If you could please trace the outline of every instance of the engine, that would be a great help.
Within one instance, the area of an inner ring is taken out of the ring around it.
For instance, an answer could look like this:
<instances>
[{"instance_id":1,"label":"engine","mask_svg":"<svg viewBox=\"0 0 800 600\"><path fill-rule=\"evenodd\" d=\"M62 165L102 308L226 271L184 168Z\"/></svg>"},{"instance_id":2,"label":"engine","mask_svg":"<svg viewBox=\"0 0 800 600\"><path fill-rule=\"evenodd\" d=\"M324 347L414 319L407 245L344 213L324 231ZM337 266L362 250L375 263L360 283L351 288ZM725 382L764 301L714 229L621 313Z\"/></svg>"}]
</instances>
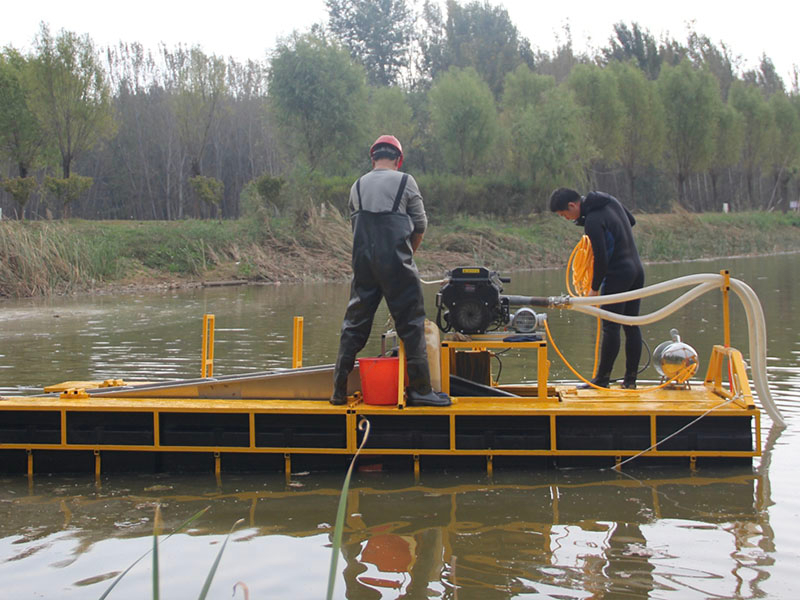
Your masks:
<instances>
[{"instance_id":1,"label":"engine","mask_svg":"<svg viewBox=\"0 0 800 600\"><path fill-rule=\"evenodd\" d=\"M480 333L506 325L510 319L508 298L503 296L502 283L511 281L483 267L458 267L448 272L446 282L436 295L437 317L437 324L441 330L446 332L452 330L467 334Z\"/></svg>"}]
</instances>

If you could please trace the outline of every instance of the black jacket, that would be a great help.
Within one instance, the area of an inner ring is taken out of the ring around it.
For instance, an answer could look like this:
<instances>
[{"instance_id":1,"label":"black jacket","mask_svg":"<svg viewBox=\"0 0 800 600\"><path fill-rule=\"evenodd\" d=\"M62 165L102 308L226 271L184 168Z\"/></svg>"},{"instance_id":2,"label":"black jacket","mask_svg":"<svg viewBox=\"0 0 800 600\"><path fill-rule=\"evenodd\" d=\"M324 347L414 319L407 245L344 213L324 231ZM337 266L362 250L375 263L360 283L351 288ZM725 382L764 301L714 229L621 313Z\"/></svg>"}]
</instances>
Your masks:
<instances>
[{"instance_id":1,"label":"black jacket","mask_svg":"<svg viewBox=\"0 0 800 600\"><path fill-rule=\"evenodd\" d=\"M584 231L591 241L594 256L592 290L599 290L605 278L606 286L615 290L626 289L626 282L632 281L644 270L633 238L632 227L636 222L634 217L614 196L601 192L589 192L581 203L581 217L575 222L584 227Z\"/></svg>"}]
</instances>

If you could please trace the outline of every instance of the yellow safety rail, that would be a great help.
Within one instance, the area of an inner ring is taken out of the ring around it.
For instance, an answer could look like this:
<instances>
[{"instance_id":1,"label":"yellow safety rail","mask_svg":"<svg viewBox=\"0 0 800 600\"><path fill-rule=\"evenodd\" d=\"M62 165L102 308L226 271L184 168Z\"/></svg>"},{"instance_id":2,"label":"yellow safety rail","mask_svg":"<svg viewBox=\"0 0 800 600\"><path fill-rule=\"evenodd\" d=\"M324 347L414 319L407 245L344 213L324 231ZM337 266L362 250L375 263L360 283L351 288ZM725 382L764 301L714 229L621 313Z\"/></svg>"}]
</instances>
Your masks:
<instances>
[{"instance_id":1,"label":"yellow safety rail","mask_svg":"<svg viewBox=\"0 0 800 600\"><path fill-rule=\"evenodd\" d=\"M303 359L303 341L304 321L302 316L295 316L293 322L293 345L292 368L298 368L302 367Z\"/></svg>"},{"instance_id":2,"label":"yellow safety rail","mask_svg":"<svg viewBox=\"0 0 800 600\"><path fill-rule=\"evenodd\" d=\"M214 344L214 335L215 315L206 313L203 318L202 360L201 376L204 378L213 376Z\"/></svg>"},{"instance_id":3,"label":"yellow safety rail","mask_svg":"<svg viewBox=\"0 0 800 600\"><path fill-rule=\"evenodd\" d=\"M704 381L705 385L719 395L736 400L744 406L749 408L754 406L754 400L751 392L744 362L741 352L734 348L719 345L715 345L712 349L708 370ZM723 388L723 370L727 371L729 379L728 389ZM723 368L727 360L727 370Z\"/></svg>"}]
</instances>

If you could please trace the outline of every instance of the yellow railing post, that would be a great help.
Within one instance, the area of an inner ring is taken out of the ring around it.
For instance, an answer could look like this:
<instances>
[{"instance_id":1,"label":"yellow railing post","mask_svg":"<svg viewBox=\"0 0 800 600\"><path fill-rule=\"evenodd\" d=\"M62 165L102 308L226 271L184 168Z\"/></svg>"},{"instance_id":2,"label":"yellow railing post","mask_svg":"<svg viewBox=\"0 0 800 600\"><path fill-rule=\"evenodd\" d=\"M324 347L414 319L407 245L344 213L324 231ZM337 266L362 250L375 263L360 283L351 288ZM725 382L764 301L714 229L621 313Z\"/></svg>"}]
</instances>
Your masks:
<instances>
[{"instance_id":1,"label":"yellow railing post","mask_svg":"<svg viewBox=\"0 0 800 600\"><path fill-rule=\"evenodd\" d=\"M294 316L293 339L292 369L302 367L303 355L303 323L304 325L303 317L299 316Z\"/></svg>"},{"instance_id":2,"label":"yellow railing post","mask_svg":"<svg viewBox=\"0 0 800 600\"><path fill-rule=\"evenodd\" d=\"M721 270L720 273L724 278L724 283L722 288L723 298L723 333L724 337L723 341L725 348L730 347L730 308L729 303L730 281L730 270Z\"/></svg>"},{"instance_id":3,"label":"yellow railing post","mask_svg":"<svg viewBox=\"0 0 800 600\"><path fill-rule=\"evenodd\" d=\"M399 348L398 353L398 399L397 404L400 409L405 408L405 365L406 355L404 345L402 340L398 340L398 344Z\"/></svg>"},{"instance_id":4,"label":"yellow railing post","mask_svg":"<svg viewBox=\"0 0 800 600\"><path fill-rule=\"evenodd\" d=\"M214 337L215 315L206 313L203 317L202 355L201 361L202 363L201 376L204 378L213 376L214 344Z\"/></svg>"}]
</instances>

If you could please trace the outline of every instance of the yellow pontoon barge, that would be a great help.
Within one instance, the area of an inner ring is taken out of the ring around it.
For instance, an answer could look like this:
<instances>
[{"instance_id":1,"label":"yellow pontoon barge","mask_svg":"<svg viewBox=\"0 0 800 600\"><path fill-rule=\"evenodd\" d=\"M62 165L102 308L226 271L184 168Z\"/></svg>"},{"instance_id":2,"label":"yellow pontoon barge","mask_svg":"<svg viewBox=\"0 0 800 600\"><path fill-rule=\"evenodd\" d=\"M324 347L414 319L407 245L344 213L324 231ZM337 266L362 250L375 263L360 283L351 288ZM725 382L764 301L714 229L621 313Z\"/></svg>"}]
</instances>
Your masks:
<instances>
[{"instance_id":1,"label":"yellow pontoon barge","mask_svg":"<svg viewBox=\"0 0 800 600\"><path fill-rule=\"evenodd\" d=\"M335 407L328 402L332 383L331 366L302 367L302 318L295 319L293 369L233 376L213 377L213 316L208 314L203 330L203 377L193 380L130 384L120 381L70 381L47 387L41 396L0 397L0 448L2 471L30 474L45 472L196 471L286 470L312 468L332 464L345 464L363 442L359 421L366 417L371 430L361 455L404 463L416 472L427 465L475 463L490 472L495 466L537 463L544 466L590 458L618 466L631 457L680 460L690 464L706 458L748 460L761 454L760 413L753 401L741 352L722 344L714 347L704 380L635 391L590 389L548 383L551 345L545 340L509 341L500 334L477 335L467 341L440 341L442 391L449 392L462 353L480 354L511 347L538 357L535 384L477 386L479 395L454 396L452 407L441 408L405 406L400 368L398 403L378 406L365 403L359 390L358 369L351 375L349 404Z\"/></svg>"}]
</instances>

